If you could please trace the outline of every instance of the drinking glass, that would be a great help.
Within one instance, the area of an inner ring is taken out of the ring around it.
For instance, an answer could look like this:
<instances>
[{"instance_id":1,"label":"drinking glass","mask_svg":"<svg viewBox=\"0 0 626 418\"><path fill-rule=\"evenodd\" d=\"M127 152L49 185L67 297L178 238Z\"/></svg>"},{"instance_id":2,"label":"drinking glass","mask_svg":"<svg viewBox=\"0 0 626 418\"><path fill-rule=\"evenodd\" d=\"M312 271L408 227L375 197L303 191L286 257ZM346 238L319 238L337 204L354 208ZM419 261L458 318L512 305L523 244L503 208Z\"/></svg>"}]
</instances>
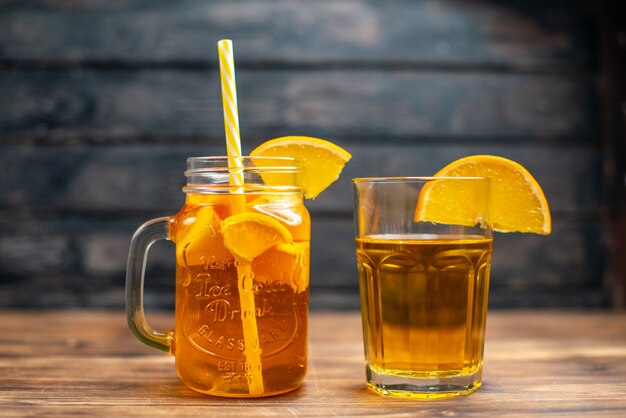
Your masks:
<instances>
[{"instance_id":1,"label":"drinking glass","mask_svg":"<svg viewBox=\"0 0 626 418\"><path fill-rule=\"evenodd\" d=\"M353 180L357 263L358 267L367 385L382 395L427 399L449 397L474 392L481 384L492 240L492 231L486 223L491 180L484 178L437 177L399 177L395 178L358 178ZM478 210L474 219L464 225L421 221L417 215L418 200L427 205L428 191L435 185L441 189L463 190L465 202L452 202L449 206L469 204Z\"/></svg>"}]
</instances>

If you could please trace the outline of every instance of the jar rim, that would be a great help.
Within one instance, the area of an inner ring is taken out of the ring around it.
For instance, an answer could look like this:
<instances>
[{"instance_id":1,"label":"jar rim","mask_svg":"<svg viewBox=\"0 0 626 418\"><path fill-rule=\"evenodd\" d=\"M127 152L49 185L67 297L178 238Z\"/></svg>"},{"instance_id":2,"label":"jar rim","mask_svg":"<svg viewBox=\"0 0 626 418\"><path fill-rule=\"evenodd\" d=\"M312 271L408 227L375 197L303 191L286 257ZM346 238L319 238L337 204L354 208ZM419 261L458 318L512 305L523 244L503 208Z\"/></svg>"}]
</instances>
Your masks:
<instances>
[{"instance_id":1,"label":"jar rim","mask_svg":"<svg viewBox=\"0 0 626 418\"><path fill-rule=\"evenodd\" d=\"M213 172L250 170L265 171L269 170L276 172L302 171L302 166L299 160L293 157L271 156L201 156L199 157L189 157L187 160L187 169L185 172L185 176L203 172Z\"/></svg>"},{"instance_id":2,"label":"jar rim","mask_svg":"<svg viewBox=\"0 0 626 418\"><path fill-rule=\"evenodd\" d=\"M232 191L248 193L253 191L264 190L281 193L298 191L302 191L301 178L303 171L301 161L293 157L253 156L202 156L200 157L188 157L187 162L187 170L183 173L187 178L187 185L182 189L186 192L203 192L220 193Z\"/></svg>"}]
</instances>

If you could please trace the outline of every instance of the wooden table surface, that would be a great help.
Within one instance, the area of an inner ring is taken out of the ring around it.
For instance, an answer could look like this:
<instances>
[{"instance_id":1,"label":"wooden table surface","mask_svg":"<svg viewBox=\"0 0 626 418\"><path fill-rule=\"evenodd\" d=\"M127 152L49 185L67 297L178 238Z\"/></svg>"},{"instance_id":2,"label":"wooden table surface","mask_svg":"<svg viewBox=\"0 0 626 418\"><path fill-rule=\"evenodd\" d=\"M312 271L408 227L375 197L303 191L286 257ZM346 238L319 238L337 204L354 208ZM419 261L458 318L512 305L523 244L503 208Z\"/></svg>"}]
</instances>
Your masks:
<instances>
[{"instance_id":1,"label":"wooden table surface","mask_svg":"<svg viewBox=\"0 0 626 418\"><path fill-rule=\"evenodd\" d=\"M304 384L299 390L282 396L258 399L224 399L201 395L186 388L177 378L172 357L144 346L130 335L122 312L77 311L55 312L0 312L0 417L42 416L50 417L85 416L127 417L190 416L258 417L269 416L434 416L443 417L466 416L516 416L533 415L626 416L626 314L609 313L545 312L489 312L483 387L470 396L438 401L420 401L381 397L365 388L360 319L357 313L311 313L310 368ZM169 314L148 313L148 318L155 327L166 327L173 322Z\"/></svg>"}]
</instances>

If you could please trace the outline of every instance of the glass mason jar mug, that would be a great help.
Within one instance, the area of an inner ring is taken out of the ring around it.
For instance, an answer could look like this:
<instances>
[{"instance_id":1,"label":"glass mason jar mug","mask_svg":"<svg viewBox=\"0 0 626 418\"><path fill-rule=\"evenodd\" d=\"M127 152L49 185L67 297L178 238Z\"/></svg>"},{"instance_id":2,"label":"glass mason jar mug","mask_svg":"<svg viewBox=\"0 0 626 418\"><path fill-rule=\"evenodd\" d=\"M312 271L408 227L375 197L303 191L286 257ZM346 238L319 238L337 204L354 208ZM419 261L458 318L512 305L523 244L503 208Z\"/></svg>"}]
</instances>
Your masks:
<instances>
[{"instance_id":1,"label":"glass mason jar mug","mask_svg":"<svg viewBox=\"0 0 626 418\"><path fill-rule=\"evenodd\" d=\"M216 396L239 397L269 396L293 390L301 384L307 369L310 217L304 205L300 181L301 169L296 160L282 157L192 157L187 160L187 185L182 189L186 194L185 204L176 215L152 220L142 225L133 236L129 253L126 283L127 314L129 327L135 336L146 344L175 355L177 374L186 385L199 392ZM164 332L154 331L145 320L143 305L143 283L146 255L151 244L160 239L172 240L176 246L176 283L175 330Z\"/></svg>"}]
</instances>

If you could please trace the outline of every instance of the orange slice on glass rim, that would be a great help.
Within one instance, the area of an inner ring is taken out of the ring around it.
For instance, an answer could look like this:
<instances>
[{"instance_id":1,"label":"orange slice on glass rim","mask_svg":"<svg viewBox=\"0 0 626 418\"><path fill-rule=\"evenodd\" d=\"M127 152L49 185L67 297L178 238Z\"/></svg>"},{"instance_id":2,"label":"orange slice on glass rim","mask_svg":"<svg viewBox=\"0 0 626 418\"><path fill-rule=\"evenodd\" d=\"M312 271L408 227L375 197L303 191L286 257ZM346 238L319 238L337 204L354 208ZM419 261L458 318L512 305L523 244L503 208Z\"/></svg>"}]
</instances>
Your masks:
<instances>
[{"instance_id":1,"label":"orange slice on glass rim","mask_svg":"<svg viewBox=\"0 0 626 418\"><path fill-rule=\"evenodd\" d=\"M487 177L492 179L492 183L487 222L494 231L505 232L522 232L546 235L551 233L551 217L549 207L542 188L528 170L518 163L502 157L487 155L473 155L454 161L436 173L435 177L445 176L458 177ZM426 184L420 193L414 217L415 222L428 221L438 223L466 225L474 225L481 221L480 214L479 201L467 199L468 193L461 185L453 186L451 182L440 182L434 181Z\"/></svg>"},{"instance_id":2,"label":"orange slice on glass rim","mask_svg":"<svg viewBox=\"0 0 626 418\"><path fill-rule=\"evenodd\" d=\"M344 149L328 141L318 138L302 136L287 136L266 141L251 152L250 156L293 157L301 163L303 170L302 184L306 198L313 199L337 179L346 163L351 159L351 155ZM266 183L273 182L270 176L266 179Z\"/></svg>"}]
</instances>

